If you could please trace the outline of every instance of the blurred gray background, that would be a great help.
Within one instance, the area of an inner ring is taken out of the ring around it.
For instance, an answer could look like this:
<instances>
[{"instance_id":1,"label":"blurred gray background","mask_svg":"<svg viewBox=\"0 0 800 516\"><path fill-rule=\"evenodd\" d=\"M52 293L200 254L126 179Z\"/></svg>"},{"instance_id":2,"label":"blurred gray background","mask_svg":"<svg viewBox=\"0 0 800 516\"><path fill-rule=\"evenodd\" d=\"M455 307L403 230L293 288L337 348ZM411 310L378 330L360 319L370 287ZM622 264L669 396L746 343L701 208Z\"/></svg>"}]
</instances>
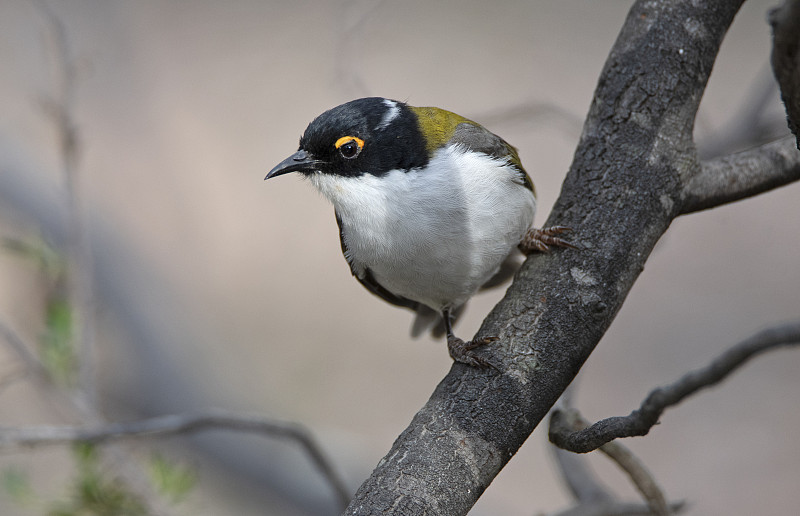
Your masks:
<instances>
[{"instance_id":1,"label":"blurred gray background","mask_svg":"<svg viewBox=\"0 0 800 516\"><path fill-rule=\"evenodd\" d=\"M451 366L444 341L408 338L411 315L371 296L353 279L341 254L332 207L299 178L289 176L263 183L265 172L295 149L306 124L327 108L367 94L442 107L480 121L518 147L540 195L539 225L544 221L568 169L601 67L631 2L331 1L140 2L71 0L50 3L65 27L79 74L73 111L81 138L79 189L96 273L100 395L109 417L126 418L212 407L249 411L303 423L313 430L354 492ZM579 376L577 404L589 419L629 413L652 387L672 381L764 326L798 316L800 305L800 184L677 221L659 244L617 319ZM648 464L670 498L689 501L688 514L786 515L800 506L799 353L782 350L754 361L723 384L667 412L648 437L625 442ZM52 30L34 1L4 0L0 8L0 237L40 236L56 243L63 241L65 207L56 133L40 102L59 89ZM158 441L199 468L200 485L176 514L336 514L334 497L295 445L215 431L202 436ZM755 102L770 77L767 11L776 1L747 1L723 45L697 122L696 137L708 152L717 152L743 122L737 113ZM545 432L539 428L486 492L471 514L532 514L565 508L569 501L553 467ZM0 251L0 318L31 343L42 331L41 281L33 265ZM59 497L72 469L67 450L50 448L0 454L0 468L23 467L42 496ZM72 423L30 381L6 384L0 392L1 424ZM501 289L474 298L457 331L469 337L502 293ZM602 478L627 499L636 496L620 473L597 456L590 459ZM770 91L763 116L783 124L778 94ZM21 507L0 496L0 514L37 514L37 507ZM15 358L0 345L0 374L13 371Z\"/></svg>"}]
</instances>

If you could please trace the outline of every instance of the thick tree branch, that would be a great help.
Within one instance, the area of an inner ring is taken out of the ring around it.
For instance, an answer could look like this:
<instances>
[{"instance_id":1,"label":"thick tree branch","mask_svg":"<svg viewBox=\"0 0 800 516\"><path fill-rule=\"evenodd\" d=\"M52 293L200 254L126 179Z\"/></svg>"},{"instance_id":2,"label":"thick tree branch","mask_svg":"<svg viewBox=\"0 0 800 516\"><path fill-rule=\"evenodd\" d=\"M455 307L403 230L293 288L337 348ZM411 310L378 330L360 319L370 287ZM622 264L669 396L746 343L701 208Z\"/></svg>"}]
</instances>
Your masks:
<instances>
[{"instance_id":1,"label":"thick tree branch","mask_svg":"<svg viewBox=\"0 0 800 516\"><path fill-rule=\"evenodd\" d=\"M354 497L346 514L464 515L543 418L579 370L612 321L656 243L679 212L683 186L701 169L691 136L695 115L721 41L743 0L718 0L709 2L640 0L634 4L604 67L574 160L546 226L565 225L575 229L574 239L584 247L580 250L561 250L527 259L505 296L486 319L476 337L499 337L490 349L493 361L506 368L502 374L455 364Z\"/></svg>"},{"instance_id":2,"label":"thick tree branch","mask_svg":"<svg viewBox=\"0 0 800 516\"><path fill-rule=\"evenodd\" d=\"M702 389L715 385L750 359L763 352L783 346L800 344L800 321L771 328L758 333L731 348L705 367L687 374L673 384L653 390L637 410L626 416L613 417L602 420L582 430L573 431L572 419L579 416L562 412L557 410L553 412L550 429L550 440L559 447L578 453L585 453L596 449L617 438L646 435L657 422L663 411Z\"/></svg>"},{"instance_id":3,"label":"thick tree branch","mask_svg":"<svg viewBox=\"0 0 800 516\"><path fill-rule=\"evenodd\" d=\"M286 438L296 442L300 445L316 468L329 483L339 499L342 507L346 506L350 498L346 485L338 475L319 445L306 428L296 423L276 420L257 416L240 415L222 411L208 411L195 414L179 414L162 416L122 423L113 423L87 427L42 425L27 427L0 427L0 450L15 447L26 447L83 442L99 443L126 438L140 438L192 433L208 430L219 429L253 433L271 437Z\"/></svg>"},{"instance_id":4,"label":"thick tree branch","mask_svg":"<svg viewBox=\"0 0 800 516\"><path fill-rule=\"evenodd\" d=\"M795 147L794 138L788 137L749 150L709 160L702 163L700 172L689 180L684 190L684 196L681 206L681 215L715 207L765 192L790 183L800 179L800 154Z\"/></svg>"},{"instance_id":5,"label":"thick tree branch","mask_svg":"<svg viewBox=\"0 0 800 516\"><path fill-rule=\"evenodd\" d=\"M789 128L797 138L797 148L800 149L800 134L798 130L800 126L800 0L785 0L782 6L771 11L769 17L773 30L773 49L771 59L774 73L780 87L782 99L785 105Z\"/></svg>"}]
</instances>

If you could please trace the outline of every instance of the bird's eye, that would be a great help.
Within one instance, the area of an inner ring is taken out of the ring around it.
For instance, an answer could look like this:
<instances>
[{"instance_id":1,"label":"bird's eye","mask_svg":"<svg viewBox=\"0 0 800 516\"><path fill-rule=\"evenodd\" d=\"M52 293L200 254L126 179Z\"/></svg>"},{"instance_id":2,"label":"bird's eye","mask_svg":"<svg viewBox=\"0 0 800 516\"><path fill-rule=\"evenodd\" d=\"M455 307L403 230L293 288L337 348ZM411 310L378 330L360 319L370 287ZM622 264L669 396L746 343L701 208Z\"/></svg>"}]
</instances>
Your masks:
<instances>
[{"instance_id":1,"label":"bird's eye","mask_svg":"<svg viewBox=\"0 0 800 516\"><path fill-rule=\"evenodd\" d=\"M345 136L336 140L335 146L343 158L350 159L356 158L363 148L364 144L363 140L357 137L351 136Z\"/></svg>"}]
</instances>

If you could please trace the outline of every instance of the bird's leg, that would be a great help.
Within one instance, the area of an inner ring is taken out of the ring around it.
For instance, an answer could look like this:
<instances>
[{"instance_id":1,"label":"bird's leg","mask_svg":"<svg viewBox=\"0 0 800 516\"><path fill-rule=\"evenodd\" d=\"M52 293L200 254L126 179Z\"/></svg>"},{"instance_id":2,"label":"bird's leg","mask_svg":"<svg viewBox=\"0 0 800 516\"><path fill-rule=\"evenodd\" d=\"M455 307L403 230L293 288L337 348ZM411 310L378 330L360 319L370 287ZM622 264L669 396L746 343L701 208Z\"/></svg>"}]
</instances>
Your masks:
<instances>
[{"instance_id":1,"label":"bird's leg","mask_svg":"<svg viewBox=\"0 0 800 516\"><path fill-rule=\"evenodd\" d=\"M571 228L564 226L554 226L540 229L536 228L531 228L523 238L518 247L526 256L535 252L545 252L549 250L549 246L557 246L578 249L577 246L557 236L566 232L571 231Z\"/></svg>"},{"instance_id":2,"label":"bird's leg","mask_svg":"<svg viewBox=\"0 0 800 516\"><path fill-rule=\"evenodd\" d=\"M457 337L453 334L450 310L445 308L442 313L446 331L448 350L451 357L454 361L480 368L494 367L496 369L498 368L486 359L474 353L475 349L486 344L499 340L495 337L488 337L469 341L465 341Z\"/></svg>"}]
</instances>

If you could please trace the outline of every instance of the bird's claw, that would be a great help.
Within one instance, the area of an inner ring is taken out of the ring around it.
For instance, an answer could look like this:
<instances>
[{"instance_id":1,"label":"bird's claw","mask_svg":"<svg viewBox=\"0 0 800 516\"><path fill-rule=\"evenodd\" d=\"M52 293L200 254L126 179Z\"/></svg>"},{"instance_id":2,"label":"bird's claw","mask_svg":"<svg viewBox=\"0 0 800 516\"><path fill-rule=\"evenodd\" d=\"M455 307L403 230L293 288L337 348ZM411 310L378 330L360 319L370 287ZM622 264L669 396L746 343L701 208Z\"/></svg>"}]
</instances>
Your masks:
<instances>
[{"instance_id":1,"label":"bird's claw","mask_svg":"<svg viewBox=\"0 0 800 516\"><path fill-rule=\"evenodd\" d=\"M454 361L479 368L493 368L499 371L498 367L487 359L475 353L474 350L485 345L500 340L496 337L487 337L470 341L465 341L451 334L447 337L448 350L451 357Z\"/></svg>"},{"instance_id":2,"label":"bird's claw","mask_svg":"<svg viewBox=\"0 0 800 516\"><path fill-rule=\"evenodd\" d=\"M554 226L545 228L531 228L523 238L518 247L524 254L528 255L534 252L548 252L551 246L565 247L575 249L579 247L557 236L566 232L572 231L571 227L561 226Z\"/></svg>"}]
</instances>

